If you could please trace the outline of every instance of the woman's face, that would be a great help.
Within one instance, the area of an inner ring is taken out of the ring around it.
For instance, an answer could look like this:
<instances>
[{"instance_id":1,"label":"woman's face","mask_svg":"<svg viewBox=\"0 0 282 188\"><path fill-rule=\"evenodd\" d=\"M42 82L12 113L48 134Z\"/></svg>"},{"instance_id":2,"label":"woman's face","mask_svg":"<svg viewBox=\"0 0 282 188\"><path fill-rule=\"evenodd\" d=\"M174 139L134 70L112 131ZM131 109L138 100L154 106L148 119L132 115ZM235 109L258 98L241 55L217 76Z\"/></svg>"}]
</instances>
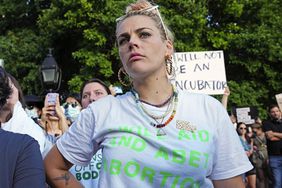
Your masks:
<instances>
[{"instance_id":1,"label":"woman's face","mask_svg":"<svg viewBox=\"0 0 282 188\"><path fill-rule=\"evenodd\" d=\"M81 104L83 109L87 107L90 103L99 99L103 97L108 95L108 94L104 87L100 84L96 82L92 82L87 84L86 84L84 88L82 93Z\"/></svg>"},{"instance_id":2,"label":"woman's face","mask_svg":"<svg viewBox=\"0 0 282 188\"><path fill-rule=\"evenodd\" d=\"M69 97L66 99L66 103L72 104L80 106L80 103L73 97Z\"/></svg>"},{"instance_id":3,"label":"woman's face","mask_svg":"<svg viewBox=\"0 0 282 188\"><path fill-rule=\"evenodd\" d=\"M260 134L262 133L262 128L252 128L253 133Z\"/></svg>"},{"instance_id":4,"label":"woman's face","mask_svg":"<svg viewBox=\"0 0 282 188\"><path fill-rule=\"evenodd\" d=\"M241 124L238 128L238 133L241 135L245 135L247 132L247 128L245 124Z\"/></svg>"},{"instance_id":5,"label":"woman's face","mask_svg":"<svg viewBox=\"0 0 282 188\"><path fill-rule=\"evenodd\" d=\"M117 41L119 50L119 54L124 67L127 72L131 78L143 78L150 74L160 70L165 67L165 56L173 54L173 47L171 42L167 40L163 40L159 30L156 26L156 24L150 17L141 15L136 15L125 19L117 28Z\"/></svg>"}]
</instances>

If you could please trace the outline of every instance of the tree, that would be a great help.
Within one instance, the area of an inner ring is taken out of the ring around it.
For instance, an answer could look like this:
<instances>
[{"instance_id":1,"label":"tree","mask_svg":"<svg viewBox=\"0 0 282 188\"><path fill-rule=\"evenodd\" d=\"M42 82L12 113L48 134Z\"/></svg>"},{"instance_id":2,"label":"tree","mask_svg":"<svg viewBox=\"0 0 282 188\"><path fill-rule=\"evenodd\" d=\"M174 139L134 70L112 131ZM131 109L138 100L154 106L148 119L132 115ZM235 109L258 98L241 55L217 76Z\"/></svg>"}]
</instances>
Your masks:
<instances>
[{"instance_id":1,"label":"tree","mask_svg":"<svg viewBox=\"0 0 282 188\"><path fill-rule=\"evenodd\" d=\"M115 18L122 14L122 7L128 2L100 1L97 0L89 2L84 0L76 1L71 1L64 0L54 2L49 9L44 10L38 21L41 32L43 35L48 36L46 40L50 41L50 46L56 46L57 56L64 74L64 80L68 83L69 89L77 93L83 81L93 77L97 77L110 82L116 82L117 78L116 76L112 76L115 71L116 73L120 65L117 53L117 49L115 45Z\"/></svg>"},{"instance_id":2,"label":"tree","mask_svg":"<svg viewBox=\"0 0 282 188\"><path fill-rule=\"evenodd\" d=\"M30 0L25 1L15 0L0 0L0 13L1 17L0 26L0 56L5 62L5 67L11 74L17 78L25 93L40 93L40 84L38 81L38 64L40 63L42 56L41 44L42 42L41 38L38 34L38 30L36 26L37 19L38 15L38 10L37 6L34 1Z\"/></svg>"},{"instance_id":3,"label":"tree","mask_svg":"<svg viewBox=\"0 0 282 188\"><path fill-rule=\"evenodd\" d=\"M24 90L28 92L36 92L40 91L36 70L44 58L49 47L53 48L55 58L63 72L63 80L62 89L78 93L81 84L84 80L94 77L98 77L110 83L118 84L117 75L118 70L121 65L115 43L115 19L122 15L126 5L134 0L119 1L115 0L96 0L92 1L84 0L71 1L65 0L28 0L23 2L14 0L10 1L1 1L5 4L0 9L0 15L5 15L4 22L0 23L1 28L0 45L0 56L4 56L7 63L7 67L14 74L19 77ZM172 29L176 37L175 48L177 52L212 50L224 50L227 76L228 82L231 92L229 108L233 105L242 106L257 106L262 113L262 117L266 117L265 107L270 103L275 103L274 94L281 93L282 87L281 82L282 78L281 69L282 52L281 48L282 38L280 30L281 26L280 0L253 0L241 1L229 0L225 1L221 0L154 0L159 6L160 11L164 16ZM12 66L11 62L17 63Z\"/></svg>"},{"instance_id":4,"label":"tree","mask_svg":"<svg viewBox=\"0 0 282 188\"><path fill-rule=\"evenodd\" d=\"M220 0L209 1L209 25L207 33L207 37L211 48L223 49L225 53L227 76L232 93L230 99L232 105L245 106L253 105L258 107L262 117L266 117L265 106L271 103L275 103L274 95L281 92L282 88L281 82L282 80L282 68L281 64L282 54L281 48L282 40L282 36L280 31L282 20L279 5L282 1L269 1L265 0L253 1L245 1L241 2L230 0L228 2Z\"/></svg>"}]
</instances>

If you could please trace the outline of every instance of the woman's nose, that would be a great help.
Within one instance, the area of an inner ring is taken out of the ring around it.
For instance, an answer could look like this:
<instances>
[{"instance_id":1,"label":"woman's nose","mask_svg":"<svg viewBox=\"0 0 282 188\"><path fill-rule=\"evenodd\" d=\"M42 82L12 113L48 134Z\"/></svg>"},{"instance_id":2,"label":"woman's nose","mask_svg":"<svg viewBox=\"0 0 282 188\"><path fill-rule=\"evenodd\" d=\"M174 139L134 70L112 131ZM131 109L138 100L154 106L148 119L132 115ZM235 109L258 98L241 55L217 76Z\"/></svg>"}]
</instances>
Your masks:
<instances>
[{"instance_id":1,"label":"woman's nose","mask_svg":"<svg viewBox=\"0 0 282 188\"><path fill-rule=\"evenodd\" d=\"M139 47L139 42L138 37L134 36L131 36L129 42L129 49L133 49L135 47Z\"/></svg>"},{"instance_id":2,"label":"woman's nose","mask_svg":"<svg viewBox=\"0 0 282 188\"><path fill-rule=\"evenodd\" d=\"M90 98L89 102L90 100L90 104L91 103L95 101L95 98Z\"/></svg>"},{"instance_id":3,"label":"woman's nose","mask_svg":"<svg viewBox=\"0 0 282 188\"><path fill-rule=\"evenodd\" d=\"M90 97L90 101L93 102L97 100L97 98L96 94L92 93Z\"/></svg>"}]
</instances>

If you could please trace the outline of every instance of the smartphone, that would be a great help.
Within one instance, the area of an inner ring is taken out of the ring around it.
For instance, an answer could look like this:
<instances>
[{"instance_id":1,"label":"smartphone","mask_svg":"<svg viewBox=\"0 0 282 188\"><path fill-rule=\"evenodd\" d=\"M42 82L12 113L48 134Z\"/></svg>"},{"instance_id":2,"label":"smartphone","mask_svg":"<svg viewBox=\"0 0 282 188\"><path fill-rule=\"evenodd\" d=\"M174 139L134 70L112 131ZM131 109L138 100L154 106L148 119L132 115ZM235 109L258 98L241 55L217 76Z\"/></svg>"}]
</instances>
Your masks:
<instances>
[{"instance_id":1,"label":"smartphone","mask_svg":"<svg viewBox=\"0 0 282 188\"><path fill-rule=\"evenodd\" d=\"M48 103L45 105L54 105L55 107L57 98L59 95L58 93L48 93L46 96L45 103ZM56 115L55 109L54 111L52 111L51 115L52 113L52 115Z\"/></svg>"}]
</instances>

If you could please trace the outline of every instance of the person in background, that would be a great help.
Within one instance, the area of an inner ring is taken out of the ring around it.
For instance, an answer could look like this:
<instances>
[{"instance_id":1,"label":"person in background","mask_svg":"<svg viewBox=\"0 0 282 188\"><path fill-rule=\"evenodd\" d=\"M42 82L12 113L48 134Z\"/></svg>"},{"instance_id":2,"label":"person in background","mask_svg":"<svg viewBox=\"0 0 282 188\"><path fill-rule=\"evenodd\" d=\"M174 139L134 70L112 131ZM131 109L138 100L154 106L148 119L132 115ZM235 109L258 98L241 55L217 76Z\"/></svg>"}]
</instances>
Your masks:
<instances>
[{"instance_id":1,"label":"person in background","mask_svg":"<svg viewBox=\"0 0 282 188\"><path fill-rule=\"evenodd\" d=\"M279 105L270 105L268 109L268 111L270 119L263 122L263 129L266 135L267 141L267 146L269 158L269 164L272 170L273 175L274 179L274 188L281 188L282 186L282 115L281 111L278 106Z\"/></svg>"},{"instance_id":2,"label":"person in background","mask_svg":"<svg viewBox=\"0 0 282 188\"><path fill-rule=\"evenodd\" d=\"M237 125L237 132L239 136L241 143L245 151L247 156L250 160L252 163L253 148L253 139L251 139L248 135L248 128L246 124L241 122L240 121ZM246 183L247 187L252 188L256 188L256 169L254 168L249 171L245 173L246 179Z\"/></svg>"},{"instance_id":3,"label":"person in background","mask_svg":"<svg viewBox=\"0 0 282 188\"><path fill-rule=\"evenodd\" d=\"M237 127L237 123L238 125L236 115L232 114L232 111L231 114L230 113L229 117L233 125L234 129L238 128Z\"/></svg>"},{"instance_id":4,"label":"person in background","mask_svg":"<svg viewBox=\"0 0 282 188\"><path fill-rule=\"evenodd\" d=\"M157 187L217 187L240 188L244 186L241 175L252 168L228 117L226 110L219 101L207 95L195 94L177 90L170 82L169 77L173 75L173 68L171 59L174 51L172 34L163 22L157 6L154 6L145 0L140 0L135 3L130 4L127 8L125 15L117 19L116 35L120 59L123 65L119 73L127 73L132 82L132 90L123 95L115 97L109 95L94 102L81 112L77 119L51 150L44 160L48 183L55 187L63 187L67 184L71 187L82 187L68 171L73 164L80 165L87 165L95 152L102 148L103 167L100 172L99 187L140 187L144 188Z\"/></svg>"},{"instance_id":5,"label":"person in background","mask_svg":"<svg viewBox=\"0 0 282 188\"><path fill-rule=\"evenodd\" d=\"M227 109L228 103L228 99L230 95L230 90L228 86L227 85L224 89L224 93L222 97L221 102L225 109ZM231 121L234 127L235 130L237 127L237 120L236 115L233 114L232 109L229 115Z\"/></svg>"},{"instance_id":6,"label":"person in background","mask_svg":"<svg viewBox=\"0 0 282 188\"><path fill-rule=\"evenodd\" d=\"M41 125L44 128L46 137L46 141L44 151L42 155L43 155L44 158L46 155L52 147L56 142L59 137L68 129L68 125L67 120L60 105L59 96L60 95L57 95L55 105L54 104L50 104L48 103L47 94L45 98L44 107L42 108Z\"/></svg>"},{"instance_id":7,"label":"person in background","mask_svg":"<svg viewBox=\"0 0 282 188\"><path fill-rule=\"evenodd\" d=\"M79 112L80 114L81 108L82 108L80 103L78 97L75 97L75 95L69 95L66 99L64 103L62 105L63 110L64 114L65 115L68 122L68 126L70 126L78 116Z\"/></svg>"},{"instance_id":8,"label":"person in background","mask_svg":"<svg viewBox=\"0 0 282 188\"><path fill-rule=\"evenodd\" d=\"M120 86L116 86L110 85L109 88L110 92L111 90L111 95L115 96L120 95L124 94L123 93L122 87Z\"/></svg>"},{"instance_id":9,"label":"person in background","mask_svg":"<svg viewBox=\"0 0 282 188\"><path fill-rule=\"evenodd\" d=\"M256 186L259 188L268 188L268 173L267 175L268 169L268 155L267 151L266 138L264 133L262 129L262 124L256 123L255 123L251 125L253 132L253 144L254 148L253 159L254 165L256 169Z\"/></svg>"},{"instance_id":10,"label":"person in background","mask_svg":"<svg viewBox=\"0 0 282 188\"><path fill-rule=\"evenodd\" d=\"M221 102L225 109L227 109L228 100L229 94L230 96L230 91L228 86L227 85L224 89L224 92L222 97Z\"/></svg>"},{"instance_id":11,"label":"person in background","mask_svg":"<svg viewBox=\"0 0 282 188\"><path fill-rule=\"evenodd\" d=\"M35 95L26 95L25 97L24 95L25 102L26 104L24 108L26 113L27 113L28 117L32 118L35 122L35 123L40 124L41 114L42 114L43 102L40 97L39 97Z\"/></svg>"},{"instance_id":12,"label":"person in background","mask_svg":"<svg viewBox=\"0 0 282 188\"><path fill-rule=\"evenodd\" d=\"M262 119L261 121L260 117L256 117L255 119L255 123L261 125L262 125Z\"/></svg>"},{"instance_id":13,"label":"person in background","mask_svg":"<svg viewBox=\"0 0 282 188\"><path fill-rule=\"evenodd\" d=\"M14 76L13 76L7 72L8 75L11 81L16 88L17 88L18 92L18 99L20 103L21 103L23 107L25 107L26 103L23 93L23 92L19 83L15 78Z\"/></svg>"},{"instance_id":14,"label":"person in background","mask_svg":"<svg viewBox=\"0 0 282 188\"><path fill-rule=\"evenodd\" d=\"M104 82L96 78L93 78L83 83L83 84L80 91L81 100L81 104L83 109L87 107L88 107L89 104L98 99L107 95L111 94L111 92Z\"/></svg>"},{"instance_id":15,"label":"person in background","mask_svg":"<svg viewBox=\"0 0 282 188\"><path fill-rule=\"evenodd\" d=\"M0 188L19 188L28 187L45 188L45 175L42 158L40 152L38 142L31 137L30 136L6 131L0 128L0 167ZM14 106L17 102L14 99L18 94L14 87L15 87L8 75L2 67L0 67L0 127L13 116Z\"/></svg>"},{"instance_id":16,"label":"person in background","mask_svg":"<svg viewBox=\"0 0 282 188\"><path fill-rule=\"evenodd\" d=\"M46 138L45 137L44 130L29 117L28 116L24 109L22 103L19 101L24 101L23 94L22 96L22 91L17 81L12 75L8 74L9 77L11 81L13 90L12 99L13 99L15 104L13 107L13 115L10 120L2 124L2 129L6 130L7 131L29 135L38 141L40 148L41 154L44 150Z\"/></svg>"}]
</instances>

